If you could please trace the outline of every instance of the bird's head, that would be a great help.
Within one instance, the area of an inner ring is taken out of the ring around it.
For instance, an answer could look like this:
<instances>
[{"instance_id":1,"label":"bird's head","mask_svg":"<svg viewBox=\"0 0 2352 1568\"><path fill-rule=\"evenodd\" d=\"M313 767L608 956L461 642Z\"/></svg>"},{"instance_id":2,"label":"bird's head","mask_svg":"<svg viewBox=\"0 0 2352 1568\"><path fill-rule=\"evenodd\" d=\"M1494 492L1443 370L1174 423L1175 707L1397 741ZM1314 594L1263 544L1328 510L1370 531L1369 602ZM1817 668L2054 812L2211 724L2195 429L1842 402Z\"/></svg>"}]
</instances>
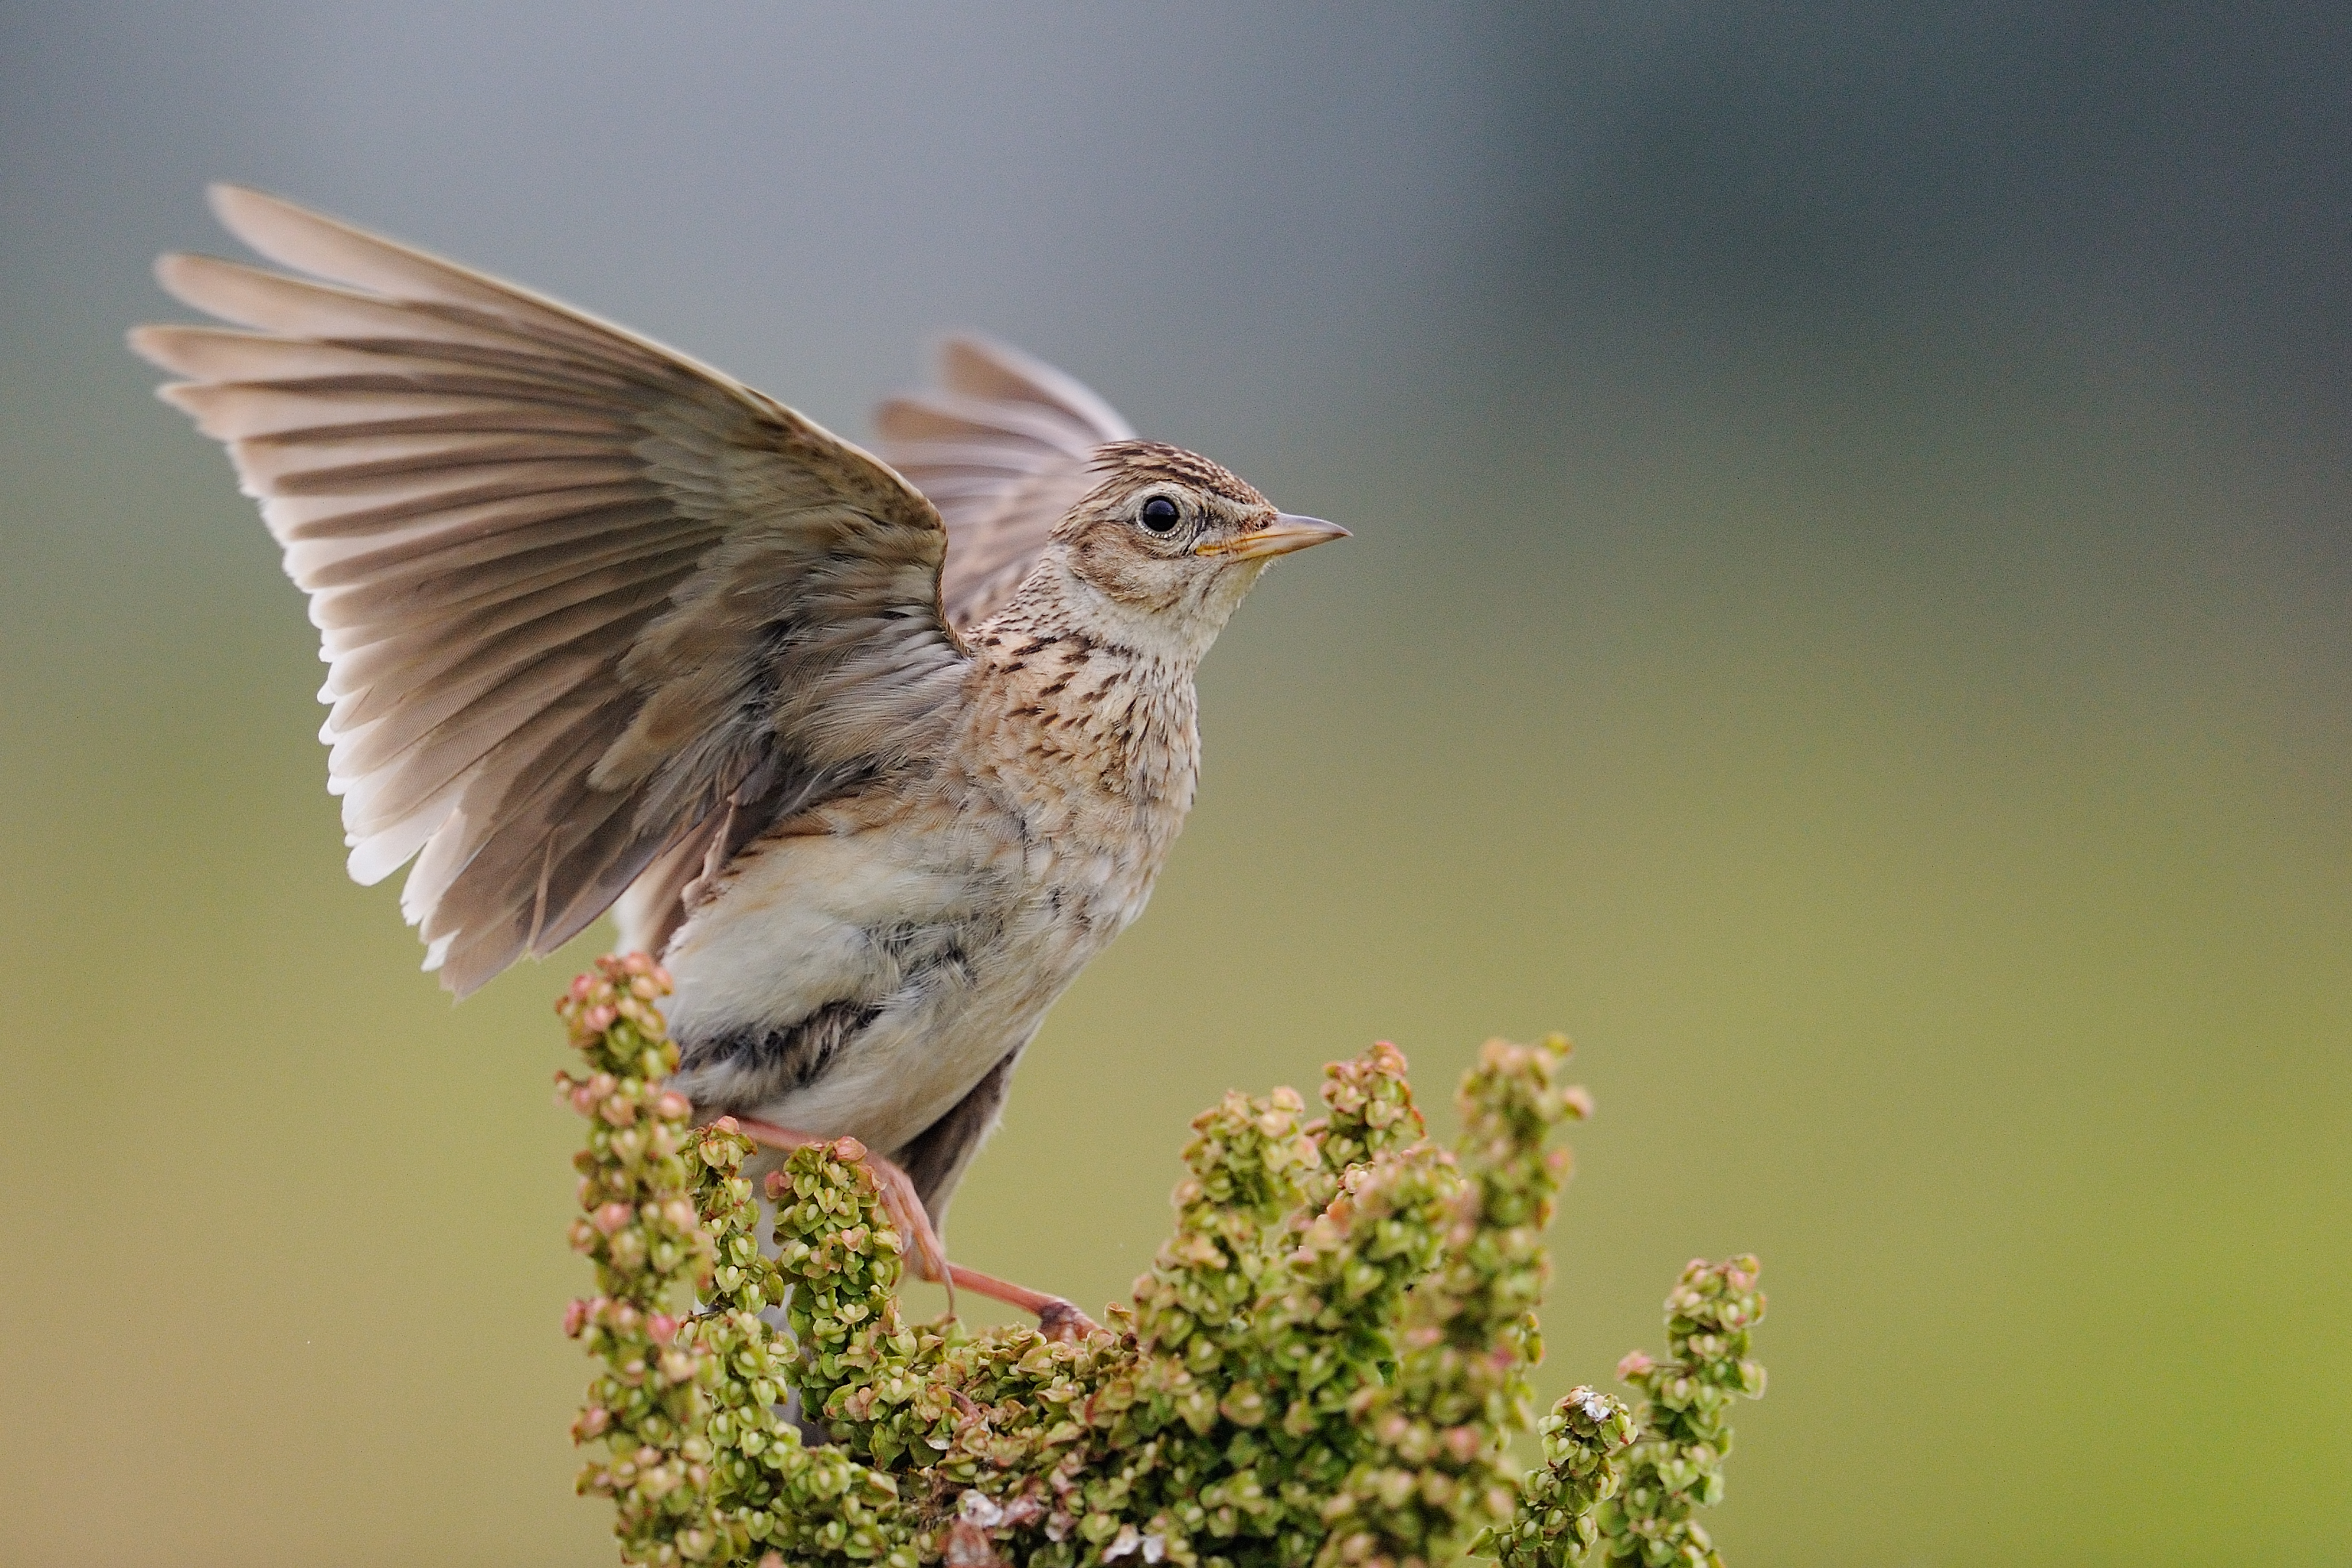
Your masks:
<instances>
[{"instance_id":1,"label":"bird's head","mask_svg":"<svg viewBox=\"0 0 2352 1568\"><path fill-rule=\"evenodd\" d=\"M1061 557L1071 611L1115 640L1172 657L1199 658L1272 558L1346 536L1349 531L1331 522L1281 512L1252 486L1211 460L1178 447L1132 439L1098 447L1092 465L1100 482L1072 509L1054 532L1052 553Z\"/></svg>"}]
</instances>

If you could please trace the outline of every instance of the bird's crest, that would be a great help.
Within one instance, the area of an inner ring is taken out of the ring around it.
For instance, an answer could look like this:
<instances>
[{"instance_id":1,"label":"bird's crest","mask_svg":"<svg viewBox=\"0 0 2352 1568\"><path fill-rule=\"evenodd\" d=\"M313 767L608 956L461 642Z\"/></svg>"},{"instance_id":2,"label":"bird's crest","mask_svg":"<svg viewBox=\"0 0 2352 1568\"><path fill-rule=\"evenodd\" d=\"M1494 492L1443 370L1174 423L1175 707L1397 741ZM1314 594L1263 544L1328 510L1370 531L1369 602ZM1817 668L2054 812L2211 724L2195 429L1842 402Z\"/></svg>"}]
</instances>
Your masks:
<instances>
[{"instance_id":1,"label":"bird's crest","mask_svg":"<svg viewBox=\"0 0 2352 1568\"><path fill-rule=\"evenodd\" d=\"M1256 489L1223 467L1192 451L1169 445L1138 438L1108 443L1096 450L1090 467L1108 477L1119 494L1157 482L1174 481L1218 495L1246 507L1271 508L1271 503Z\"/></svg>"}]
</instances>

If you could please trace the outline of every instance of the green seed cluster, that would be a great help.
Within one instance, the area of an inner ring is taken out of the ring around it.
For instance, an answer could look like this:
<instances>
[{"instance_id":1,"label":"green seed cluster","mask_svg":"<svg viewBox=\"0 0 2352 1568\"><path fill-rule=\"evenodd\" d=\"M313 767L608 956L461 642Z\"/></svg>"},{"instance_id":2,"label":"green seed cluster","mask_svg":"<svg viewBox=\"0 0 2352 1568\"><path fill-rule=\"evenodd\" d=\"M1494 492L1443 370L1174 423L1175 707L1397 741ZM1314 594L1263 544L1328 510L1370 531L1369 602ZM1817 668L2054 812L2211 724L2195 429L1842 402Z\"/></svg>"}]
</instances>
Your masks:
<instances>
[{"instance_id":1,"label":"green seed cluster","mask_svg":"<svg viewBox=\"0 0 2352 1568\"><path fill-rule=\"evenodd\" d=\"M560 1004L590 1069L560 1084L591 1122L575 1244L598 1262L599 1296L574 1305L568 1324L604 1363L574 1436L608 1446L581 1486L615 1500L624 1561L651 1564L1025 1568L1418 1568L1452 1560L1471 1532L1509 1568L1552 1568L1595 1541L1620 1477L1681 1474L1620 1457L1640 1428L1616 1400L1581 1389L1542 1424L1546 1465L1523 1482L1504 1468L1505 1444L1530 1423L1527 1370L1541 1353L1533 1316L1548 1268L1540 1238L1568 1164L1546 1145L1556 1125L1590 1110L1582 1091L1556 1081L1568 1044L1490 1042L1461 1090L1465 1135L1451 1152L1427 1142L1398 1051L1386 1044L1328 1069L1318 1118L1295 1091L1229 1096L1193 1122L1171 1237L1103 1331L1069 1343L1023 1327L969 1335L952 1320L909 1325L899 1313L902 1248L854 1141L797 1150L766 1180L774 1247L761 1247L747 1142L728 1121L690 1131L683 1101L659 1086L675 1061L655 1004L667 976L635 957L604 961ZM1701 1366L1727 1331L1706 1277L1685 1275L1675 1352ZM1620 1512L1618 1540L1666 1540L1653 1513ZM1682 1427L1659 1427L1660 1465L1688 1464ZM789 1394L831 1441L811 1448L783 1410ZM1675 1390L1644 1388L1661 1412Z\"/></svg>"},{"instance_id":2,"label":"green seed cluster","mask_svg":"<svg viewBox=\"0 0 2352 1568\"><path fill-rule=\"evenodd\" d=\"M1556 1081L1571 1047L1557 1034L1531 1047L1490 1039L1456 1095L1464 1129L1456 1152L1465 1179L1444 1216L1442 1261L1406 1300L1402 1324L1402 1361L1391 1381L1366 1392L1356 1414L1372 1442L1323 1511L1335 1529L1326 1560L1413 1568L1434 1558L1465 1529L1507 1521L1517 1500L1514 1476L1504 1466L1506 1444L1530 1425L1532 1398L1526 1373L1542 1354L1534 1312L1549 1271L1541 1237L1569 1169L1567 1151L1548 1149L1549 1134L1560 1121L1591 1114L1586 1091Z\"/></svg>"},{"instance_id":3,"label":"green seed cluster","mask_svg":"<svg viewBox=\"0 0 2352 1568\"><path fill-rule=\"evenodd\" d=\"M713 1237L718 1264L704 1295L705 1308L682 1331L720 1370L704 1436L712 1453L711 1510L720 1546L713 1562L852 1563L918 1568L923 1538L891 1474L863 1465L840 1447L807 1448L781 1407L790 1386L809 1386L808 1368L795 1366L792 1340L777 1332L761 1314L790 1298L803 1347L820 1343L814 1322L827 1292L822 1267L811 1267L814 1250L804 1244L787 1245L782 1260L766 1253L758 1243L759 1208L741 1167L752 1146L725 1119L700 1133L693 1149L700 1166L697 1204ZM793 1199L772 1178L770 1191L796 1237L823 1228L805 1210L823 1206L837 1216L862 1216L875 1201L863 1167L844 1163L838 1151L810 1151L800 1158L805 1190ZM859 1296L887 1300L898 1278L895 1253L879 1248L861 1258Z\"/></svg>"},{"instance_id":4,"label":"green seed cluster","mask_svg":"<svg viewBox=\"0 0 2352 1568\"><path fill-rule=\"evenodd\" d=\"M1722 1568L1722 1560L1692 1511L1720 1501L1724 1492L1723 1466L1733 1438L1727 1419L1734 1399L1760 1397L1765 1388L1765 1369L1749 1355L1751 1327L1763 1317L1767 1300L1755 1287L1759 1266L1753 1255L1721 1262L1691 1261L1665 1302L1670 1359L1661 1363L1636 1351L1620 1363L1619 1376L1646 1396L1639 1438L1625 1453L1623 1485L1597 1510L1596 1521L1604 1539L1603 1562L1614 1568Z\"/></svg>"},{"instance_id":5,"label":"green seed cluster","mask_svg":"<svg viewBox=\"0 0 2352 1568\"><path fill-rule=\"evenodd\" d=\"M1634 1416L1620 1400L1582 1385L1570 1391L1537 1426L1542 1439L1543 1465L1522 1481L1517 1507L1509 1523L1489 1527L1469 1548L1475 1553L1496 1557L1505 1568L1566 1568L1601 1539L1595 1510L1622 1485L1624 1467L1618 1457L1633 1440L1638 1428Z\"/></svg>"},{"instance_id":6,"label":"green seed cluster","mask_svg":"<svg viewBox=\"0 0 2352 1568\"><path fill-rule=\"evenodd\" d=\"M710 1279L714 1243L696 1206L686 1149L692 1138L688 1100L662 1086L677 1064L656 1001L668 990L668 977L640 955L599 961L596 974L581 976L556 1005L585 1062L585 1075L558 1074L559 1095L589 1121L585 1149L575 1158L583 1216L571 1225L570 1243L595 1263L598 1295L570 1304L564 1328L604 1363L573 1429L575 1442L602 1442L606 1453L583 1468L578 1489L613 1499L624 1561L664 1567L711 1560L719 1543L709 1512L708 1388L719 1370L680 1330L679 1313L688 1291Z\"/></svg>"}]
</instances>

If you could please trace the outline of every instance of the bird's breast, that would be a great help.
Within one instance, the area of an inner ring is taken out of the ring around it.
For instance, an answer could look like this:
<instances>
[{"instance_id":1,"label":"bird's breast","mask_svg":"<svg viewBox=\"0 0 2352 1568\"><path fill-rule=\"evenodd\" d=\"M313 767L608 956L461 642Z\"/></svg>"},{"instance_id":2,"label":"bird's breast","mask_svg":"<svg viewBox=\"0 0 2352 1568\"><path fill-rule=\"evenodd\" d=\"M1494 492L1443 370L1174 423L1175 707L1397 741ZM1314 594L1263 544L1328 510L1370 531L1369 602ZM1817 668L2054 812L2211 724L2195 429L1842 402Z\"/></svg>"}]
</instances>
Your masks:
<instances>
[{"instance_id":1,"label":"bird's breast","mask_svg":"<svg viewBox=\"0 0 2352 1568\"><path fill-rule=\"evenodd\" d=\"M885 1152L904 1147L1033 1033L1051 1002L1140 910L1156 866L1087 834L1047 832L982 789L933 789L882 810L855 802L813 815L749 845L680 930L664 957L677 984L667 1013L684 1056L679 1084L705 1113L735 1111L824 1136L853 1135Z\"/></svg>"},{"instance_id":2,"label":"bird's breast","mask_svg":"<svg viewBox=\"0 0 2352 1568\"><path fill-rule=\"evenodd\" d=\"M1063 860L1104 860L1116 866L1108 879L1138 875L1147 889L1190 809L1198 773L1197 701L1190 667L1174 667L1133 649L1104 645L1075 633L1007 626L976 634L976 658L948 765L967 787L1022 823L1030 838Z\"/></svg>"}]
</instances>

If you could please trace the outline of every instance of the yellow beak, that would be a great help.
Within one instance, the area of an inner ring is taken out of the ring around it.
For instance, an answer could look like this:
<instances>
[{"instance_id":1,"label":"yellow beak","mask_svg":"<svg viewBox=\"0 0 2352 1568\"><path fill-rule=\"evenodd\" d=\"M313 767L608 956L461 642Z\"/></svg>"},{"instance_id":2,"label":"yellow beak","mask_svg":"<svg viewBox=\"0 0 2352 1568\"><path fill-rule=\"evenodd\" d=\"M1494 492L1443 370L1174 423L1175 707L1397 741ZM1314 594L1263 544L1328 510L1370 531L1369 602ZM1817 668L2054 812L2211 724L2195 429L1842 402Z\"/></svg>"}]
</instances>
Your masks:
<instances>
[{"instance_id":1,"label":"yellow beak","mask_svg":"<svg viewBox=\"0 0 2352 1568\"><path fill-rule=\"evenodd\" d=\"M1258 559L1291 552L1349 536L1349 531L1340 525L1314 518L1279 513L1272 523L1263 528L1226 538L1204 542L1195 548L1195 554L1223 557L1237 561Z\"/></svg>"}]
</instances>

